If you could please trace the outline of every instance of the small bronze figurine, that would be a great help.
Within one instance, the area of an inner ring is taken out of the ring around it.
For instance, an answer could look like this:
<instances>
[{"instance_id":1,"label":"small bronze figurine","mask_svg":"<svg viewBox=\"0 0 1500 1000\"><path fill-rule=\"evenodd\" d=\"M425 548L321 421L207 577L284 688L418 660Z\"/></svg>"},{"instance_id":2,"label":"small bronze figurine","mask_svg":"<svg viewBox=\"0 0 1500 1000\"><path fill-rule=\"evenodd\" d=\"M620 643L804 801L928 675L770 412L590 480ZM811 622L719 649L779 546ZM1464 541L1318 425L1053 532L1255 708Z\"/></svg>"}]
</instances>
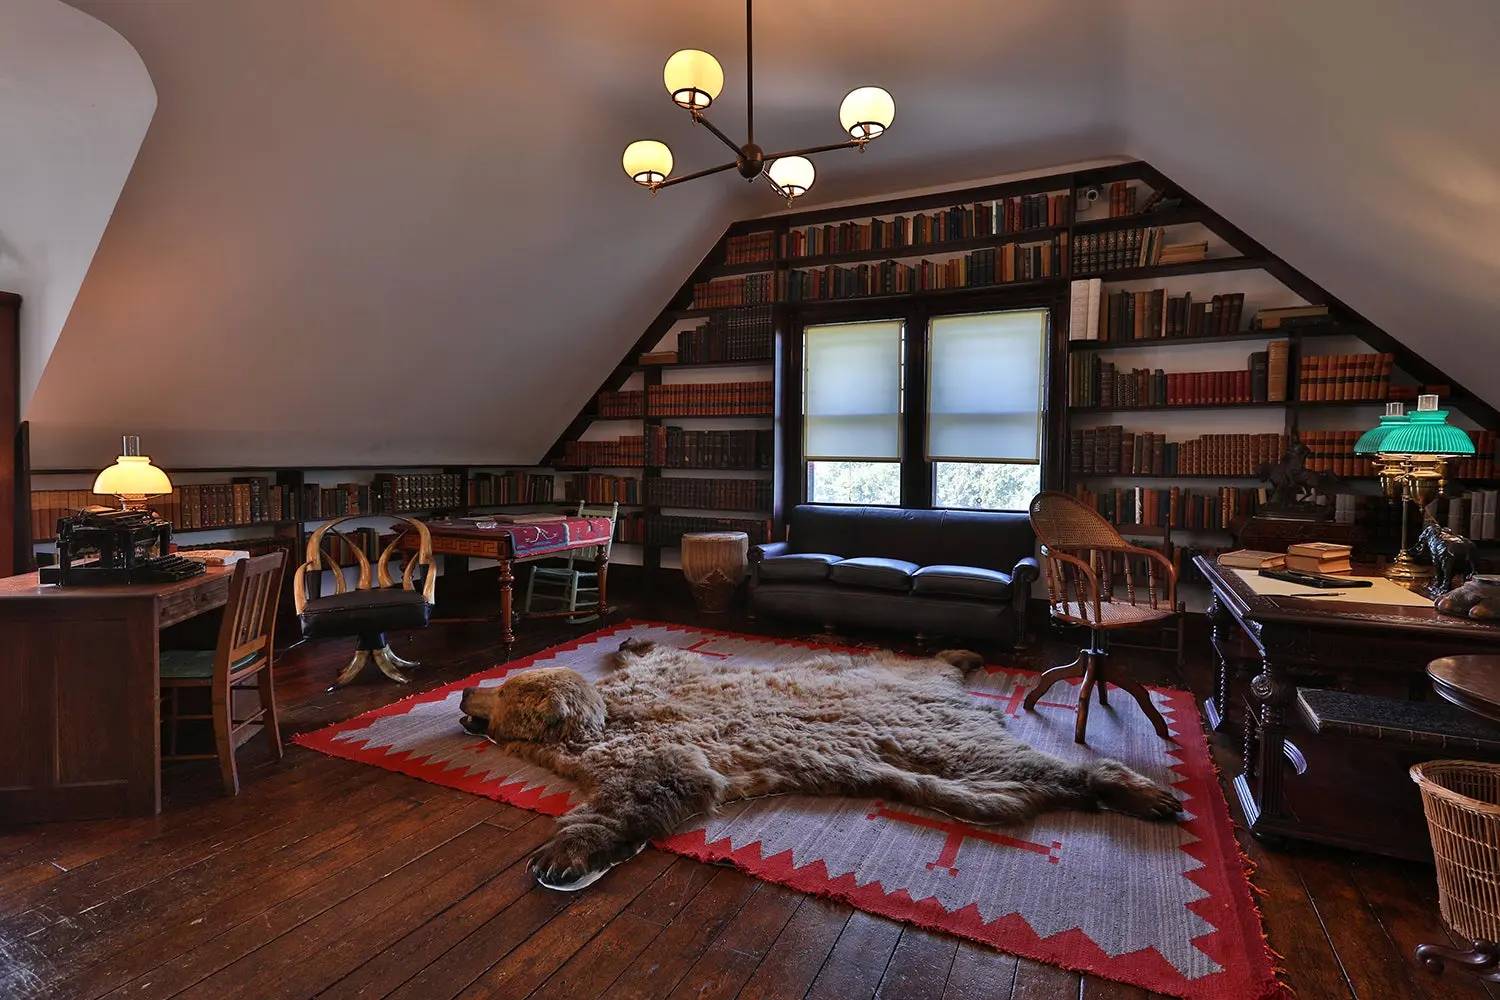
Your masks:
<instances>
[{"instance_id":1,"label":"small bronze figurine","mask_svg":"<svg viewBox=\"0 0 1500 1000\"><path fill-rule=\"evenodd\" d=\"M1268 516L1318 520L1329 518L1333 512L1332 505L1318 503L1321 497L1334 495L1343 484L1341 479L1332 473L1306 469L1306 460L1310 450L1294 432L1281 460L1275 464L1262 465L1257 471L1258 477L1270 483L1270 499L1258 512Z\"/></svg>"},{"instance_id":2,"label":"small bronze figurine","mask_svg":"<svg viewBox=\"0 0 1500 1000\"><path fill-rule=\"evenodd\" d=\"M1443 527L1429 516L1411 552L1416 561L1433 566L1436 574L1427 591L1433 596L1445 594L1457 587L1456 578L1471 579L1475 574L1476 547L1473 541Z\"/></svg>"}]
</instances>

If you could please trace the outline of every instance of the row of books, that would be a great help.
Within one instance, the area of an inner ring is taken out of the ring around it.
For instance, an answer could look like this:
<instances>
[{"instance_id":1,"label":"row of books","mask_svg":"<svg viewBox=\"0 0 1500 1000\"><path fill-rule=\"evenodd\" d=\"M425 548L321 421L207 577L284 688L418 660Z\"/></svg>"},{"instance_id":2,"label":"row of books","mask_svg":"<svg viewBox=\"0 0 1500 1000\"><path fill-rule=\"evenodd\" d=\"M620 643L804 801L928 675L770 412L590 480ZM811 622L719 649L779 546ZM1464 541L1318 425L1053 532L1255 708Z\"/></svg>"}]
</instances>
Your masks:
<instances>
[{"instance_id":1,"label":"row of books","mask_svg":"<svg viewBox=\"0 0 1500 1000\"><path fill-rule=\"evenodd\" d=\"M694 283L693 308L725 308L771 303L773 286L770 273L761 273Z\"/></svg>"},{"instance_id":2,"label":"row of books","mask_svg":"<svg viewBox=\"0 0 1500 1000\"><path fill-rule=\"evenodd\" d=\"M1451 474L1459 479L1477 480L1487 480L1496 478L1496 464L1497 436L1495 432L1486 430L1469 430L1468 434L1475 445L1475 455L1450 463Z\"/></svg>"},{"instance_id":3,"label":"row of books","mask_svg":"<svg viewBox=\"0 0 1500 1000\"><path fill-rule=\"evenodd\" d=\"M468 482L466 491L468 507L518 504L546 503L554 501L555 477L549 473L530 473L518 470L505 473L475 472Z\"/></svg>"},{"instance_id":4,"label":"row of books","mask_svg":"<svg viewBox=\"0 0 1500 1000\"><path fill-rule=\"evenodd\" d=\"M1354 446L1364 431L1358 430L1309 430L1300 432L1300 439L1308 451L1305 461L1305 468L1317 472L1327 472L1342 477L1369 477L1375 474L1374 466L1369 457L1354 454Z\"/></svg>"},{"instance_id":5,"label":"row of books","mask_svg":"<svg viewBox=\"0 0 1500 1000\"><path fill-rule=\"evenodd\" d=\"M1171 297L1166 289L1102 293L1102 278L1073 280L1070 287L1070 340L1116 342L1152 339L1178 339L1228 335L1241 332L1241 316L1245 297L1243 293L1226 293L1195 302L1190 292Z\"/></svg>"},{"instance_id":6,"label":"row of books","mask_svg":"<svg viewBox=\"0 0 1500 1000\"><path fill-rule=\"evenodd\" d=\"M1069 356L1069 406L1127 409L1201 405L1232 405L1259 402L1280 402L1269 398L1268 363L1252 361L1250 370L1168 373L1160 369L1136 368L1127 371L1093 354Z\"/></svg>"},{"instance_id":7,"label":"row of books","mask_svg":"<svg viewBox=\"0 0 1500 1000\"><path fill-rule=\"evenodd\" d=\"M750 545L772 541L772 519L723 518L702 516L661 515L650 515L645 518L646 545L671 547L680 545L682 535L689 533L732 531L742 531L748 533Z\"/></svg>"},{"instance_id":8,"label":"row of books","mask_svg":"<svg viewBox=\"0 0 1500 1000\"><path fill-rule=\"evenodd\" d=\"M1188 530L1225 530L1238 517L1252 515L1258 505L1265 502L1265 490L1252 488L1226 487L1211 489L1131 487L1095 492L1077 486L1074 495L1116 525L1137 525Z\"/></svg>"},{"instance_id":9,"label":"row of books","mask_svg":"<svg viewBox=\"0 0 1500 1000\"><path fill-rule=\"evenodd\" d=\"M718 314L699 327L679 332L677 339L677 361L684 363L769 360L773 356L774 332L771 305L762 306Z\"/></svg>"},{"instance_id":10,"label":"row of books","mask_svg":"<svg viewBox=\"0 0 1500 1000\"><path fill-rule=\"evenodd\" d=\"M370 504L361 506L361 511L388 512L456 507L463 503L463 475L454 473L380 473L373 477ZM252 478L251 483L265 491L267 480Z\"/></svg>"},{"instance_id":11,"label":"row of books","mask_svg":"<svg viewBox=\"0 0 1500 1000\"><path fill-rule=\"evenodd\" d=\"M647 416L745 416L768 415L774 411L774 380L709 383L657 385L648 386L645 391L645 411Z\"/></svg>"},{"instance_id":12,"label":"row of books","mask_svg":"<svg viewBox=\"0 0 1500 1000\"><path fill-rule=\"evenodd\" d=\"M1065 251L1066 235L1061 235L1050 240L1035 244L1008 243L1001 247L977 251L943 262L922 261L916 264L905 264L892 260L876 263L791 271L778 274L777 301L796 301L861 297L875 295L903 294L920 291L978 287L1059 276L1062 272L1062 255Z\"/></svg>"},{"instance_id":13,"label":"row of books","mask_svg":"<svg viewBox=\"0 0 1500 1000\"><path fill-rule=\"evenodd\" d=\"M890 220L874 219L864 223L849 222L792 230L780 238L780 257L791 258L924 246L980 237L1016 233L1031 229L1064 226L1071 220L1067 193L1027 195L957 206L938 212L896 217Z\"/></svg>"},{"instance_id":14,"label":"row of books","mask_svg":"<svg viewBox=\"0 0 1500 1000\"><path fill-rule=\"evenodd\" d=\"M564 444L564 466L594 466L614 468L643 467L646 463L646 437L637 435L625 436L613 440L569 441Z\"/></svg>"},{"instance_id":15,"label":"row of books","mask_svg":"<svg viewBox=\"0 0 1500 1000\"><path fill-rule=\"evenodd\" d=\"M1369 354L1325 355L1301 358L1298 397L1305 401L1363 400L1384 400L1388 394L1394 357L1392 353L1373 353Z\"/></svg>"},{"instance_id":16,"label":"row of books","mask_svg":"<svg viewBox=\"0 0 1500 1000\"><path fill-rule=\"evenodd\" d=\"M727 237L725 244L725 264L737 264L773 260L776 248L776 235L771 229Z\"/></svg>"},{"instance_id":17,"label":"row of books","mask_svg":"<svg viewBox=\"0 0 1500 1000\"><path fill-rule=\"evenodd\" d=\"M1108 209L1110 218L1119 218L1136 214L1136 188L1127 181L1112 182L1109 188L1109 196Z\"/></svg>"},{"instance_id":18,"label":"row of books","mask_svg":"<svg viewBox=\"0 0 1500 1000\"><path fill-rule=\"evenodd\" d=\"M1164 434L1155 432L1128 433L1119 424L1103 427L1072 431L1070 435L1069 472L1075 475L1149 475L1256 476L1261 466L1278 461L1284 452L1287 440L1285 434L1269 433L1210 434L1180 442L1168 442Z\"/></svg>"},{"instance_id":19,"label":"row of books","mask_svg":"<svg viewBox=\"0 0 1500 1000\"><path fill-rule=\"evenodd\" d=\"M1166 248L1164 227L1138 227L1078 235L1073 246L1072 259L1072 274L1080 276L1123 269L1160 265ZM1175 260L1182 251L1171 251L1171 255Z\"/></svg>"},{"instance_id":20,"label":"row of books","mask_svg":"<svg viewBox=\"0 0 1500 1000\"><path fill-rule=\"evenodd\" d=\"M599 392L597 402L598 414L601 419L626 419L643 417L645 410L645 390L606 390Z\"/></svg>"},{"instance_id":21,"label":"row of books","mask_svg":"<svg viewBox=\"0 0 1500 1000\"><path fill-rule=\"evenodd\" d=\"M656 426L648 429L650 436L645 456L651 465L672 468L725 469L771 469L774 458L774 432L769 429L725 430L687 430L674 426Z\"/></svg>"},{"instance_id":22,"label":"row of books","mask_svg":"<svg viewBox=\"0 0 1500 1000\"><path fill-rule=\"evenodd\" d=\"M618 477L595 473L580 473L569 477L564 483L565 498L570 502L601 503L616 503L639 506L642 502L642 480L635 477Z\"/></svg>"},{"instance_id":23,"label":"row of books","mask_svg":"<svg viewBox=\"0 0 1500 1000\"><path fill-rule=\"evenodd\" d=\"M658 477L646 481L645 493L647 502L655 506L723 510L769 511L773 508L773 482L765 479L725 479Z\"/></svg>"},{"instance_id":24,"label":"row of books","mask_svg":"<svg viewBox=\"0 0 1500 1000\"><path fill-rule=\"evenodd\" d=\"M1441 498L1434 503L1433 517L1451 530L1474 540L1497 540L1497 514L1500 510L1500 490L1485 489L1466 492L1459 496Z\"/></svg>"}]
</instances>

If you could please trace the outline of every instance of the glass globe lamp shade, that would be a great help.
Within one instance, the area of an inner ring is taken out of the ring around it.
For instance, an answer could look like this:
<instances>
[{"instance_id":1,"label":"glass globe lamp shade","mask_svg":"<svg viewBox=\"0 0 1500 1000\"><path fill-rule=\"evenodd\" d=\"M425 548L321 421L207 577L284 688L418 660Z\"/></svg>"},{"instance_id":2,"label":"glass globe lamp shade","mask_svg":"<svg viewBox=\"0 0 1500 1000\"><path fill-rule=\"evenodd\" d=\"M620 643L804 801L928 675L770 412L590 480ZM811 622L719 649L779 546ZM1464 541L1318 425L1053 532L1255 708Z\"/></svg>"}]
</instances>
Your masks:
<instances>
[{"instance_id":1,"label":"glass globe lamp shade","mask_svg":"<svg viewBox=\"0 0 1500 1000\"><path fill-rule=\"evenodd\" d=\"M655 140L639 140L628 144L623 155L623 166L625 171L633 180L642 185L648 186L665 181L673 166L673 159L670 149L662 142Z\"/></svg>"},{"instance_id":2,"label":"glass globe lamp shade","mask_svg":"<svg viewBox=\"0 0 1500 1000\"><path fill-rule=\"evenodd\" d=\"M878 87L861 87L850 92L843 100L839 114L841 125L852 138L858 140L868 140L879 136L889 127L894 118L894 100L888 92Z\"/></svg>"},{"instance_id":3,"label":"glass globe lamp shade","mask_svg":"<svg viewBox=\"0 0 1500 1000\"><path fill-rule=\"evenodd\" d=\"M124 453L117 457L117 463L105 469L97 476L93 486L93 493L118 496L126 508L144 508L146 498L171 493L173 488L170 479L163 471L151 464L149 457L139 454L139 439L128 435L125 439Z\"/></svg>"},{"instance_id":4,"label":"glass globe lamp shade","mask_svg":"<svg viewBox=\"0 0 1500 1000\"><path fill-rule=\"evenodd\" d=\"M814 165L807 158L799 156L788 156L774 160L767 169L767 174L770 179L789 200L804 195L813 184L815 177Z\"/></svg>"},{"instance_id":5,"label":"glass globe lamp shade","mask_svg":"<svg viewBox=\"0 0 1500 1000\"><path fill-rule=\"evenodd\" d=\"M1357 441L1353 450L1356 455L1373 455L1382 451L1382 445L1386 438L1399 426L1406 424L1408 419L1400 402L1387 404L1387 413L1382 416L1378 424L1365 432Z\"/></svg>"},{"instance_id":6,"label":"glass globe lamp shade","mask_svg":"<svg viewBox=\"0 0 1500 1000\"><path fill-rule=\"evenodd\" d=\"M1380 444L1380 452L1386 454L1429 456L1454 456L1471 455L1475 453L1474 443L1464 429L1447 424L1447 410L1418 410L1411 413L1407 422L1391 431Z\"/></svg>"},{"instance_id":7,"label":"glass globe lamp shade","mask_svg":"<svg viewBox=\"0 0 1500 1000\"><path fill-rule=\"evenodd\" d=\"M665 85L674 102L685 109L701 111L709 107L722 91L724 80L722 67L712 55L701 50L685 49L674 53L665 64L663 77Z\"/></svg>"}]
</instances>

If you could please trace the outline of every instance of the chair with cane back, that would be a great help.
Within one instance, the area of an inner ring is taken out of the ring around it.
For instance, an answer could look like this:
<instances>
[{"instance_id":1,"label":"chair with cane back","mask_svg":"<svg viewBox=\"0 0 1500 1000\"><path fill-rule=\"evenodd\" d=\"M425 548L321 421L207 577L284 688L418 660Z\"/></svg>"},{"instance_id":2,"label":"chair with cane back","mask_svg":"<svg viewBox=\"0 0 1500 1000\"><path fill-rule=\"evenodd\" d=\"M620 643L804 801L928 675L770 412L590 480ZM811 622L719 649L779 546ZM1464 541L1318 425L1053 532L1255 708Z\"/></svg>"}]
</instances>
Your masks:
<instances>
[{"instance_id":1,"label":"chair with cane back","mask_svg":"<svg viewBox=\"0 0 1500 1000\"><path fill-rule=\"evenodd\" d=\"M159 656L162 708L166 745L162 760L218 759L226 794L235 795L240 790L235 752L250 726L260 725L270 740L274 756L279 759L282 755L272 670L275 622L285 564L285 552L279 550L237 562L234 568L215 650L163 650ZM216 753L178 753L180 721L212 719ZM188 688L210 688L210 711L207 715L181 712L180 692ZM257 689L259 708L239 719L234 717L234 692Z\"/></svg>"},{"instance_id":2,"label":"chair with cane back","mask_svg":"<svg viewBox=\"0 0 1500 1000\"><path fill-rule=\"evenodd\" d=\"M329 690L351 683L372 659L384 676L403 684L410 679L402 672L420 665L397 656L389 647L385 631L424 628L429 623L437 576L429 528L419 520L395 515L377 515L395 522L400 531L382 549L372 575L371 560L360 545L346 538L337 526L353 519L368 520L369 515L352 515L324 523L308 539L305 562L295 571L294 600L304 638L357 635L359 643L353 658ZM416 552L405 555L399 587L391 574L390 562L407 532L416 532L419 542ZM354 555L359 575L351 591L343 571L344 560L324 546L330 537L342 541L341 549ZM321 570L332 570L334 594L308 596L309 574L321 591ZM417 590L414 577L418 568L422 570L421 590Z\"/></svg>"},{"instance_id":3,"label":"chair with cane back","mask_svg":"<svg viewBox=\"0 0 1500 1000\"><path fill-rule=\"evenodd\" d=\"M1103 516L1072 496L1058 492L1042 492L1030 504L1031 523L1041 544L1042 564L1051 615L1055 621L1089 628L1089 644L1073 662L1046 670L1023 704L1030 711L1056 682L1083 677L1075 729L1075 742L1084 743L1091 695L1097 690L1101 704L1107 706L1107 688L1112 684L1131 694L1162 739L1170 738L1166 724L1143 685L1122 673L1113 663L1108 650L1109 632L1166 622L1180 617L1182 610L1176 601L1176 574L1169 560L1156 550L1130 545ZM1135 565L1143 561L1146 569L1145 594L1139 592ZM1123 599L1115 593L1119 583L1124 583Z\"/></svg>"}]
</instances>

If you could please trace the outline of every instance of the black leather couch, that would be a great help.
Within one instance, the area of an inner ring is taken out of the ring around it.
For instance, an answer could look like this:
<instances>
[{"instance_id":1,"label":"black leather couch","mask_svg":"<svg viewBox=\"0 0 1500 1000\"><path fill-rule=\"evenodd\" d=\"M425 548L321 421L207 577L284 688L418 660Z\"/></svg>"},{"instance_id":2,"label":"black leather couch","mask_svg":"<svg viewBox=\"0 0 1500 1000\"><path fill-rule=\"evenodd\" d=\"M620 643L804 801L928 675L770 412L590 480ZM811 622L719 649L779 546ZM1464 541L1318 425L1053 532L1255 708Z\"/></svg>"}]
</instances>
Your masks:
<instances>
[{"instance_id":1,"label":"black leather couch","mask_svg":"<svg viewBox=\"0 0 1500 1000\"><path fill-rule=\"evenodd\" d=\"M935 634L979 638L1010 648L1024 640L1030 585L1039 575L1034 536L1027 514L1011 513L801 505L794 508L788 520L788 540L751 547L751 608L764 616L803 619L834 626L860 626L919 634Z\"/></svg>"}]
</instances>

